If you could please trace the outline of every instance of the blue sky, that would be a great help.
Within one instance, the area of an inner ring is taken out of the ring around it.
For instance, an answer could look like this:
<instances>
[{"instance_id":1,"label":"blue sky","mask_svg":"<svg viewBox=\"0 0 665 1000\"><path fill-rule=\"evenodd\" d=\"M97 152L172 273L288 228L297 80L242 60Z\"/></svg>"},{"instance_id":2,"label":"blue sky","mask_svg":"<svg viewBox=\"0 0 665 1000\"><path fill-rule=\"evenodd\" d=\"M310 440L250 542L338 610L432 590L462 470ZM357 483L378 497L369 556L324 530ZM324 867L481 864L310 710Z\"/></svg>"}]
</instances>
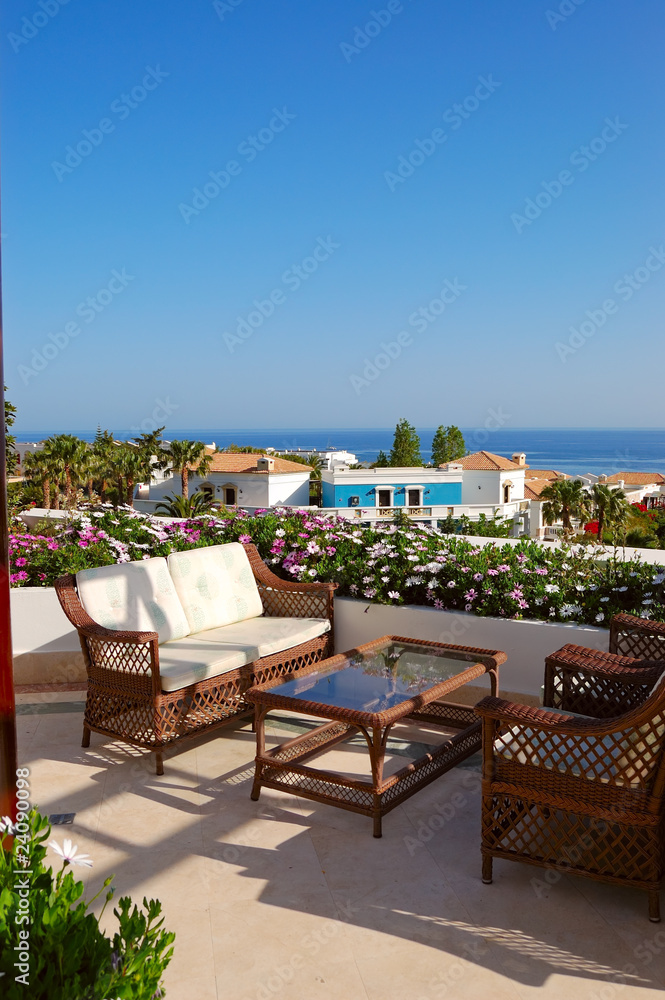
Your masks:
<instances>
[{"instance_id":1,"label":"blue sky","mask_svg":"<svg viewBox=\"0 0 665 1000\"><path fill-rule=\"evenodd\" d=\"M660 2L479 0L454 5L428 0L367 3L356 0L225 0L117 2L9 0L2 25L2 202L5 377L23 430L138 426L165 403L163 424L176 428L393 426L402 415L418 425L482 426L489 408L504 407L515 426L662 426L662 309L665 292L662 48L665 13Z\"/></svg>"}]
</instances>

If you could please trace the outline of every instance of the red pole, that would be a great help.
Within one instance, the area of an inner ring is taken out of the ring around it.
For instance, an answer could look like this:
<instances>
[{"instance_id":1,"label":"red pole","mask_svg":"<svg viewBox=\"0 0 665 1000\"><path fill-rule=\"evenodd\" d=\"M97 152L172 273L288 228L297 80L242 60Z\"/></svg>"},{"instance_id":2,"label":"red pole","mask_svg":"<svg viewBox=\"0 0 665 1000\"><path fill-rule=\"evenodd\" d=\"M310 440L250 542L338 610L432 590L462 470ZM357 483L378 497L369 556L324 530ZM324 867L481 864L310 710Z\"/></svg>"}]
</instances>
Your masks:
<instances>
[{"instance_id":1,"label":"red pole","mask_svg":"<svg viewBox=\"0 0 665 1000\"><path fill-rule=\"evenodd\" d=\"M16 821L16 775L17 763L16 718L10 612L10 596L6 467L6 442L4 412L4 377L3 354L1 263L0 259L0 816L7 816Z\"/></svg>"}]
</instances>

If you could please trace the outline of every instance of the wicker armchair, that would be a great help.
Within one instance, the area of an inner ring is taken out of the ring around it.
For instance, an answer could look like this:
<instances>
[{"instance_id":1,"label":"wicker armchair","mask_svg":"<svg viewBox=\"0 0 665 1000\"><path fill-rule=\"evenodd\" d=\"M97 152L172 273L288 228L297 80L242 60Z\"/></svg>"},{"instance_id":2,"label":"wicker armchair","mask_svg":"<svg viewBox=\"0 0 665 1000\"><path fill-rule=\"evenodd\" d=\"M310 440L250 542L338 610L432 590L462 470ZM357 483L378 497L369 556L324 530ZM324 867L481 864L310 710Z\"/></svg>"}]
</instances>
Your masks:
<instances>
[{"instance_id":1,"label":"wicker armchair","mask_svg":"<svg viewBox=\"0 0 665 1000\"><path fill-rule=\"evenodd\" d=\"M657 660L665 660L665 623L651 621L628 614L621 613L614 616L610 624L609 652L640 659Z\"/></svg>"},{"instance_id":2,"label":"wicker armchair","mask_svg":"<svg viewBox=\"0 0 665 1000\"><path fill-rule=\"evenodd\" d=\"M638 660L567 646L546 661L546 700L555 701L557 710L531 708L490 697L475 706L483 721L482 875L484 883L491 883L493 858L517 860L611 883L635 886L648 892L650 921L660 921L659 892L665 868L665 679L662 662Z\"/></svg>"},{"instance_id":3,"label":"wicker armchair","mask_svg":"<svg viewBox=\"0 0 665 1000\"><path fill-rule=\"evenodd\" d=\"M250 687L290 673L330 655L333 649L333 597L337 584L287 582L274 575L261 559L254 545L248 543L245 547L263 606L263 617L328 619L330 631L285 650L176 690L164 690L160 676L160 649L157 632L116 631L99 625L86 612L78 596L75 576L67 575L56 580L55 588L65 615L78 631L88 677L82 746L89 747L92 731L154 752L156 759L156 774L163 774L163 752L169 748L178 748L204 733L208 733L240 717L253 715L254 709L243 696Z\"/></svg>"}]
</instances>

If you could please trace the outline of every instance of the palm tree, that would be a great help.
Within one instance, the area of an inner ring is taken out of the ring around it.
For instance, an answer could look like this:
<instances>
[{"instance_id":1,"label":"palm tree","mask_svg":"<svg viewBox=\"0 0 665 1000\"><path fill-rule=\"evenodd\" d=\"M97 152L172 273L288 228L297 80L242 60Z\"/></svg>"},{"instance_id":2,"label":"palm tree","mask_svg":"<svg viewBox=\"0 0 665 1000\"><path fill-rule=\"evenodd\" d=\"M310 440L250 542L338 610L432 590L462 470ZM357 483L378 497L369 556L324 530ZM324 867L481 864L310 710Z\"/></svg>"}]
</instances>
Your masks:
<instances>
[{"instance_id":1,"label":"palm tree","mask_svg":"<svg viewBox=\"0 0 665 1000\"><path fill-rule=\"evenodd\" d=\"M189 518L198 516L214 509L214 502L208 491L198 491L190 497L186 497L173 494L165 496L164 500L155 507L156 512L162 511L171 516L182 518Z\"/></svg>"},{"instance_id":2,"label":"palm tree","mask_svg":"<svg viewBox=\"0 0 665 1000\"><path fill-rule=\"evenodd\" d=\"M142 481L149 484L153 477L154 469L164 469L168 464L168 458L162 446L162 435L165 425L150 433L145 432L138 437L133 438L132 442L140 455L143 462Z\"/></svg>"},{"instance_id":3,"label":"palm tree","mask_svg":"<svg viewBox=\"0 0 665 1000\"><path fill-rule=\"evenodd\" d=\"M51 454L55 462L60 464L64 478L65 492L65 503L68 508L73 505L75 494L75 485L85 477L84 467L86 454L88 449L87 443L71 434L53 435L47 442L50 446Z\"/></svg>"},{"instance_id":4,"label":"palm tree","mask_svg":"<svg viewBox=\"0 0 665 1000\"><path fill-rule=\"evenodd\" d=\"M593 505L593 512L598 521L598 542L602 544L604 527L618 528L624 525L631 511L629 505L620 489L612 489L603 484L595 484L590 491L591 500Z\"/></svg>"},{"instance_id":5,"label":"palm tree","mask_svg":"<svg viewBox=\"0 0 665 1000\"><path fill-rule=\"evenodd\" d=\"M134 489L136 482L142 481L142 475L145 470L143 457L135 447L127 442L117 447L112 457L112 461L117 480L119 503L125 502L130 508L133 504Z\"/></svg>"},{"instance_id":6,"label":"palm tree","mask_svg":"<svg viewBox=\"0 0 665 1000\"><path fill-rule=\"evenodd\" d=\"M544 501L542 509L544 519L547 524L552 524L556 521L561 520L565 536L573 533L572 519L583 519L588 515L591 507L590 499L581 482L570 480L556 480L542 490L540 497Z\"/></svg>"},{"instance_id":7,"label":"palm tree","mask_svg":"<svg viewBox=\"0 0 665 1000\"><path fill-rule=\"evenodd\" d=\"M60 470L52 456L48 442L46 442L43 448L33 453L26 453L24 462L27 479L41 486L42 490L44 509L51 510L51 488L53 483L58 481Z\"/></svg>"},{"instance_id":8,"label":"palm tree","mask_svg":"<svg viewBox=\"0 0 665 1000\"><path fill-rule=\"evenodd\" d=\"M213 456L208 452L204 443L190 440L174 440L170 444L166 454L175 472L179 473L181 477L181 494L183 498L188 499L188 480L190 471L196 471L200 478L205 478L210 468Z\"/></svg>"},{"instance_id":9,"label":"palm tree","mask_svg":"<svg viewBox=\"0 0 665 1000\"><path fill-rule=\"evenodd\" d=\"M106 503L108 481L114 478L113 460L117 447L112 433L108 431L103 431L98 427L95 439L92 445L91 450L93 465L93 478L101 484L99 491L102 502Z\"/></svg>"}]
</instances>

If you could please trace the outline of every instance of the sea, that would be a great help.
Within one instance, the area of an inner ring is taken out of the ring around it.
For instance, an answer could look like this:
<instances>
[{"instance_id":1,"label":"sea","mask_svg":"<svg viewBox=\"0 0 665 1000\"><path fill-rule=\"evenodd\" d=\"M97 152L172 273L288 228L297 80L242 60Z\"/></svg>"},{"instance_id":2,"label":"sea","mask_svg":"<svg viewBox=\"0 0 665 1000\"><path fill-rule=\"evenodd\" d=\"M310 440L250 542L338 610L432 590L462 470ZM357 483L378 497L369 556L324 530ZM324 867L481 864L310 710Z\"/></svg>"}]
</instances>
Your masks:
<instances>
[{"instance_id":1,"label":"sea","mask_svg":"<svg viewBox=\"0 0 665 1000\"><path fill-rule=\"evenodd\" d=\"M553 469L573 475L588 473L611 475L623 471L665 473L665 429L513 428L462 428L468 451L486 450L509 458L516 452L525 452L527 465L536 469ZM355 454L359 462L373 462L380 450L389 453L393 440L394 428L322 428L192 429L182 430L168 429L164 434L165 440L184 439L200 440L223 449L232 444L274 449L284 452L298 449L317 450L345 450ZM94 440L95 431L74 429L25 431L13 427L17 441L40 441L54 433L72 433L88 441ZM429 463L434 428L418 428L422 459ZM117 440L126 440L136 435L136 431L113 430Z\"/></svg>"}]
</instances>

